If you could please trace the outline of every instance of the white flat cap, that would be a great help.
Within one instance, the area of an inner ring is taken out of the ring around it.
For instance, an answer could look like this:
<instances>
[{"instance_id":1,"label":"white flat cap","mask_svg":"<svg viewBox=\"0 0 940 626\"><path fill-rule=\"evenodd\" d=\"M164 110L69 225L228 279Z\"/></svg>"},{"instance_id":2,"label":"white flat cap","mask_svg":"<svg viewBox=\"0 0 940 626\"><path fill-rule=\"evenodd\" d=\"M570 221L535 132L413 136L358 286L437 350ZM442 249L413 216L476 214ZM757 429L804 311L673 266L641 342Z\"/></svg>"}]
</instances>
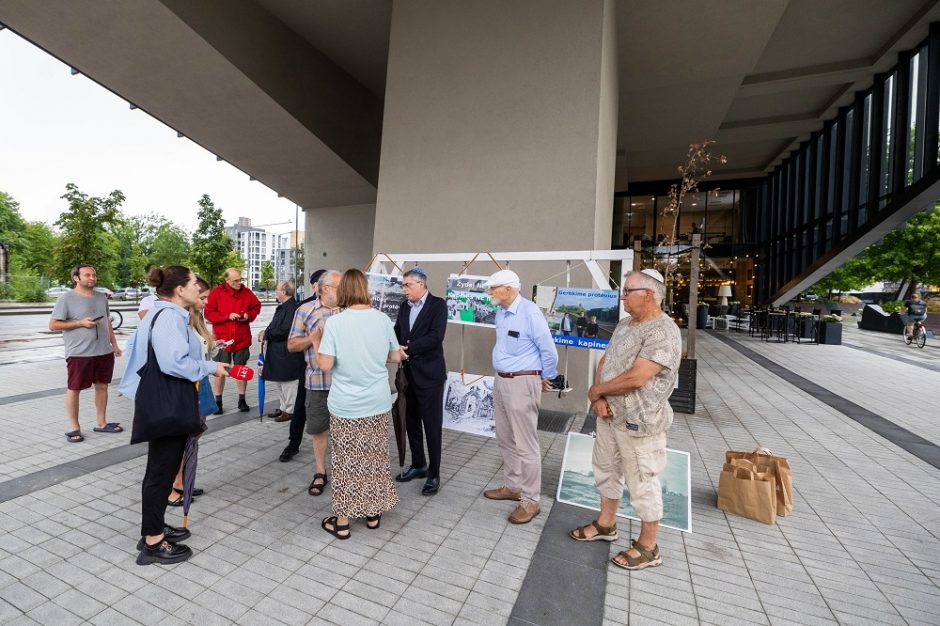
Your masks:
<instances>
[{"instance_id":1,"label":"white flat cap","mask_svg":"<svg viewBox=\"0 0 940 626\"><path fill-rule=\"evenodd\" d=\"M500 270L490 276L486 283L486 287L509 286L517 289L521 289L521 282L519 276L514 272L510 270Z\"/></svg>"},{"instance_id":2,"label":"white flat cap","mask_svg":"<svg viewBox=\"0 0 940 626\"><path fill-rule=\"evenodd\" d=\"M640 272L651 277L661 283L665 282L662 274L658 271L654 269L645 269Z\"/></svg>"}]
</instances>

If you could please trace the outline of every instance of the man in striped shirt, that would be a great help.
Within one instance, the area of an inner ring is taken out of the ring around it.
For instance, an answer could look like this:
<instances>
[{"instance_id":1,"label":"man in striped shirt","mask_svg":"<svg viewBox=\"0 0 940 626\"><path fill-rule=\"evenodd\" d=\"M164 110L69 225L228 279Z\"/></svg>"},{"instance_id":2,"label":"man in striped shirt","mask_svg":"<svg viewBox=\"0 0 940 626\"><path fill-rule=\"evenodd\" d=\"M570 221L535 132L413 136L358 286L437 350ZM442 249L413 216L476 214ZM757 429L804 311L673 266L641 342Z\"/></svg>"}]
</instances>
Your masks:
<instances>
[{"instance_id":1,"label":"man in striped shirt","mask_svg":"<svg viewBox=\"0 0 940 626\"><path fill-rule=\"evenodd\" d=\"M335 270L328 270L320 276L318 283L318 300L299 306L294 316L291 330L288 339L288 350L292 352L303 351L307 365L305 375L306 400L305 405L307 431L312 437L315 466L315 474L308 488L308 494L318 496L322 494L328 482L325 464L329 433L329 412L327 408L327 399L331 383L331 374L318 368L316 362L317 353L309 336L317 328L322 328L329 316L338 312L336 291L342 274Z\"/></svg>"}]
</instances>

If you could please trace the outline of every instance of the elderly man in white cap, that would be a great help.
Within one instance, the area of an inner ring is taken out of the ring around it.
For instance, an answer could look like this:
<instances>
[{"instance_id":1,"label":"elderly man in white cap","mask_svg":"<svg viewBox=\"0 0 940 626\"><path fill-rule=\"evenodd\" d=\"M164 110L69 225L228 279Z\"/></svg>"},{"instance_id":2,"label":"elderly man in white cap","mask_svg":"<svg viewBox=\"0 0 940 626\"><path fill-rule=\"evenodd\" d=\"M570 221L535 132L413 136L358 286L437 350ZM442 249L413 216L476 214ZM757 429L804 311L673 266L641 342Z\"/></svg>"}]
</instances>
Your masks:
<instances>
[{"instance_id":1,"label":"elderly man in white cap","mask_svg":"<svg viewBox=\"0 0 940 626\"><path fill-rule=\"evenodd\" d=\"M490 299L500 307L496 314L496 343L491 357L496 373L493 395L496 425L496 436L504 466L504 484L501 488L484 491L484 496L490 499L521 501L509 517L510 523L525 524L538 514L541 483L541 454L537 429L541 392L554 389L549 379L555 379L558 356L550 331L544 316L535 304L520 295L521 283L517 274L509 270L501 270L492 275L487 282Z\"/></svg>"},{"instance_id":2,"label":"elderly man in white cap","mask_svg":"<svg viewBox=\"0 0 940 626\"><path fill-rule=\"evenodd\" d=\"M656 539L663 506L659 475L665 469L667 434L674 418L668 400L676 384L681 356L681 339L678 327L660 308L666 290L662 275L654 269L627 274L621 297L624 309L630 316L618 324L597 369L595 381L587 394L598 417L592 462L595 479L601 498L601 513L595 521L570 531L571 538L580 541L614 541L618 539L616 516L626 479L632 505L641 521L641 532L629 550L619 552L611 561L619 567L634 570L660 565L662 561Z\"/></svg>"}]
</instances>

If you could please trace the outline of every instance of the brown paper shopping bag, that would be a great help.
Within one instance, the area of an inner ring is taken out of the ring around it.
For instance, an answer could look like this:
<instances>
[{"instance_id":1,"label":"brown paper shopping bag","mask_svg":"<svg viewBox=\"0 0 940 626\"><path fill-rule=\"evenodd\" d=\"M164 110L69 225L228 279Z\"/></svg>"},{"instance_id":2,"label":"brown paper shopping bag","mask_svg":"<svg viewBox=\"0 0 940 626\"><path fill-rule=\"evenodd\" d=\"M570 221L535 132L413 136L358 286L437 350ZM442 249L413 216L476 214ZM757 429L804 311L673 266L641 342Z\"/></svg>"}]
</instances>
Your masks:
<instances>
[{"instance_id":1,"label":"brown paper shopping bag","mask_svg":"<svg viewBox=\"0 0 940 626\"><path fill-rule=\"evenodd\" d=\"M768 448L760 447L750 452L736 451L726 451L726 464L735 459L742 459L750 461L756 465L756 471L763 473L773 473L775 482L776 507L778 516L787 516L793 511L793 492L791 471L788 461L785 457L773 455Z\"/></svg>"},{"instance_id":2,"label":"brown paper shopping bag","mask_svg":"<svg viewBox=\"0 0 940 626\"><path fill-rule=\"evenodd\" d=\"M719 509L751 519L769 524L775 524L777 509L775 491L775 480L771 474L759 472L754 464L744 459L736 459L729 463L726 463L720 475L717 505Z\"/></svg>"}]
</instances>

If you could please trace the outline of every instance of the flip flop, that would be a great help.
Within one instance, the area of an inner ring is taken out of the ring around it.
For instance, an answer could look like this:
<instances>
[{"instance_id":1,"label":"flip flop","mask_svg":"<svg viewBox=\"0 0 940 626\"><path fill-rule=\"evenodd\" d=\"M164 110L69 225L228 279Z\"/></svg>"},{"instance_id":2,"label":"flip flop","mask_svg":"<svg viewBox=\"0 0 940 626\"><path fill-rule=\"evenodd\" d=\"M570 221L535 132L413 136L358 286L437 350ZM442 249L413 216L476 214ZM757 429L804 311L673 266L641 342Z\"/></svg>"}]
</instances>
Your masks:
<instances>
[{"instance_id":1,"label":"flip flop","mask_svg":"<svg viewBox=\"0 0 940 626\"><path fill-rule=\"evenodd\" d=\"M66 433L65 432L65 436L70 443L75 443L84 441L84 438L80 430L77 430Z\"/></svg>"},{"instance_id":2,"label":"flip flop","mask_svg":"<svg viewBox=\"0 0 940 626\"><path fill-rule=\"evenodd\" d=\"M117 423L106 423L104 427L96 427L92 430L95 432L104 433L118 433L123 432L124 429Z\"/></svg>"}]
</instances>

